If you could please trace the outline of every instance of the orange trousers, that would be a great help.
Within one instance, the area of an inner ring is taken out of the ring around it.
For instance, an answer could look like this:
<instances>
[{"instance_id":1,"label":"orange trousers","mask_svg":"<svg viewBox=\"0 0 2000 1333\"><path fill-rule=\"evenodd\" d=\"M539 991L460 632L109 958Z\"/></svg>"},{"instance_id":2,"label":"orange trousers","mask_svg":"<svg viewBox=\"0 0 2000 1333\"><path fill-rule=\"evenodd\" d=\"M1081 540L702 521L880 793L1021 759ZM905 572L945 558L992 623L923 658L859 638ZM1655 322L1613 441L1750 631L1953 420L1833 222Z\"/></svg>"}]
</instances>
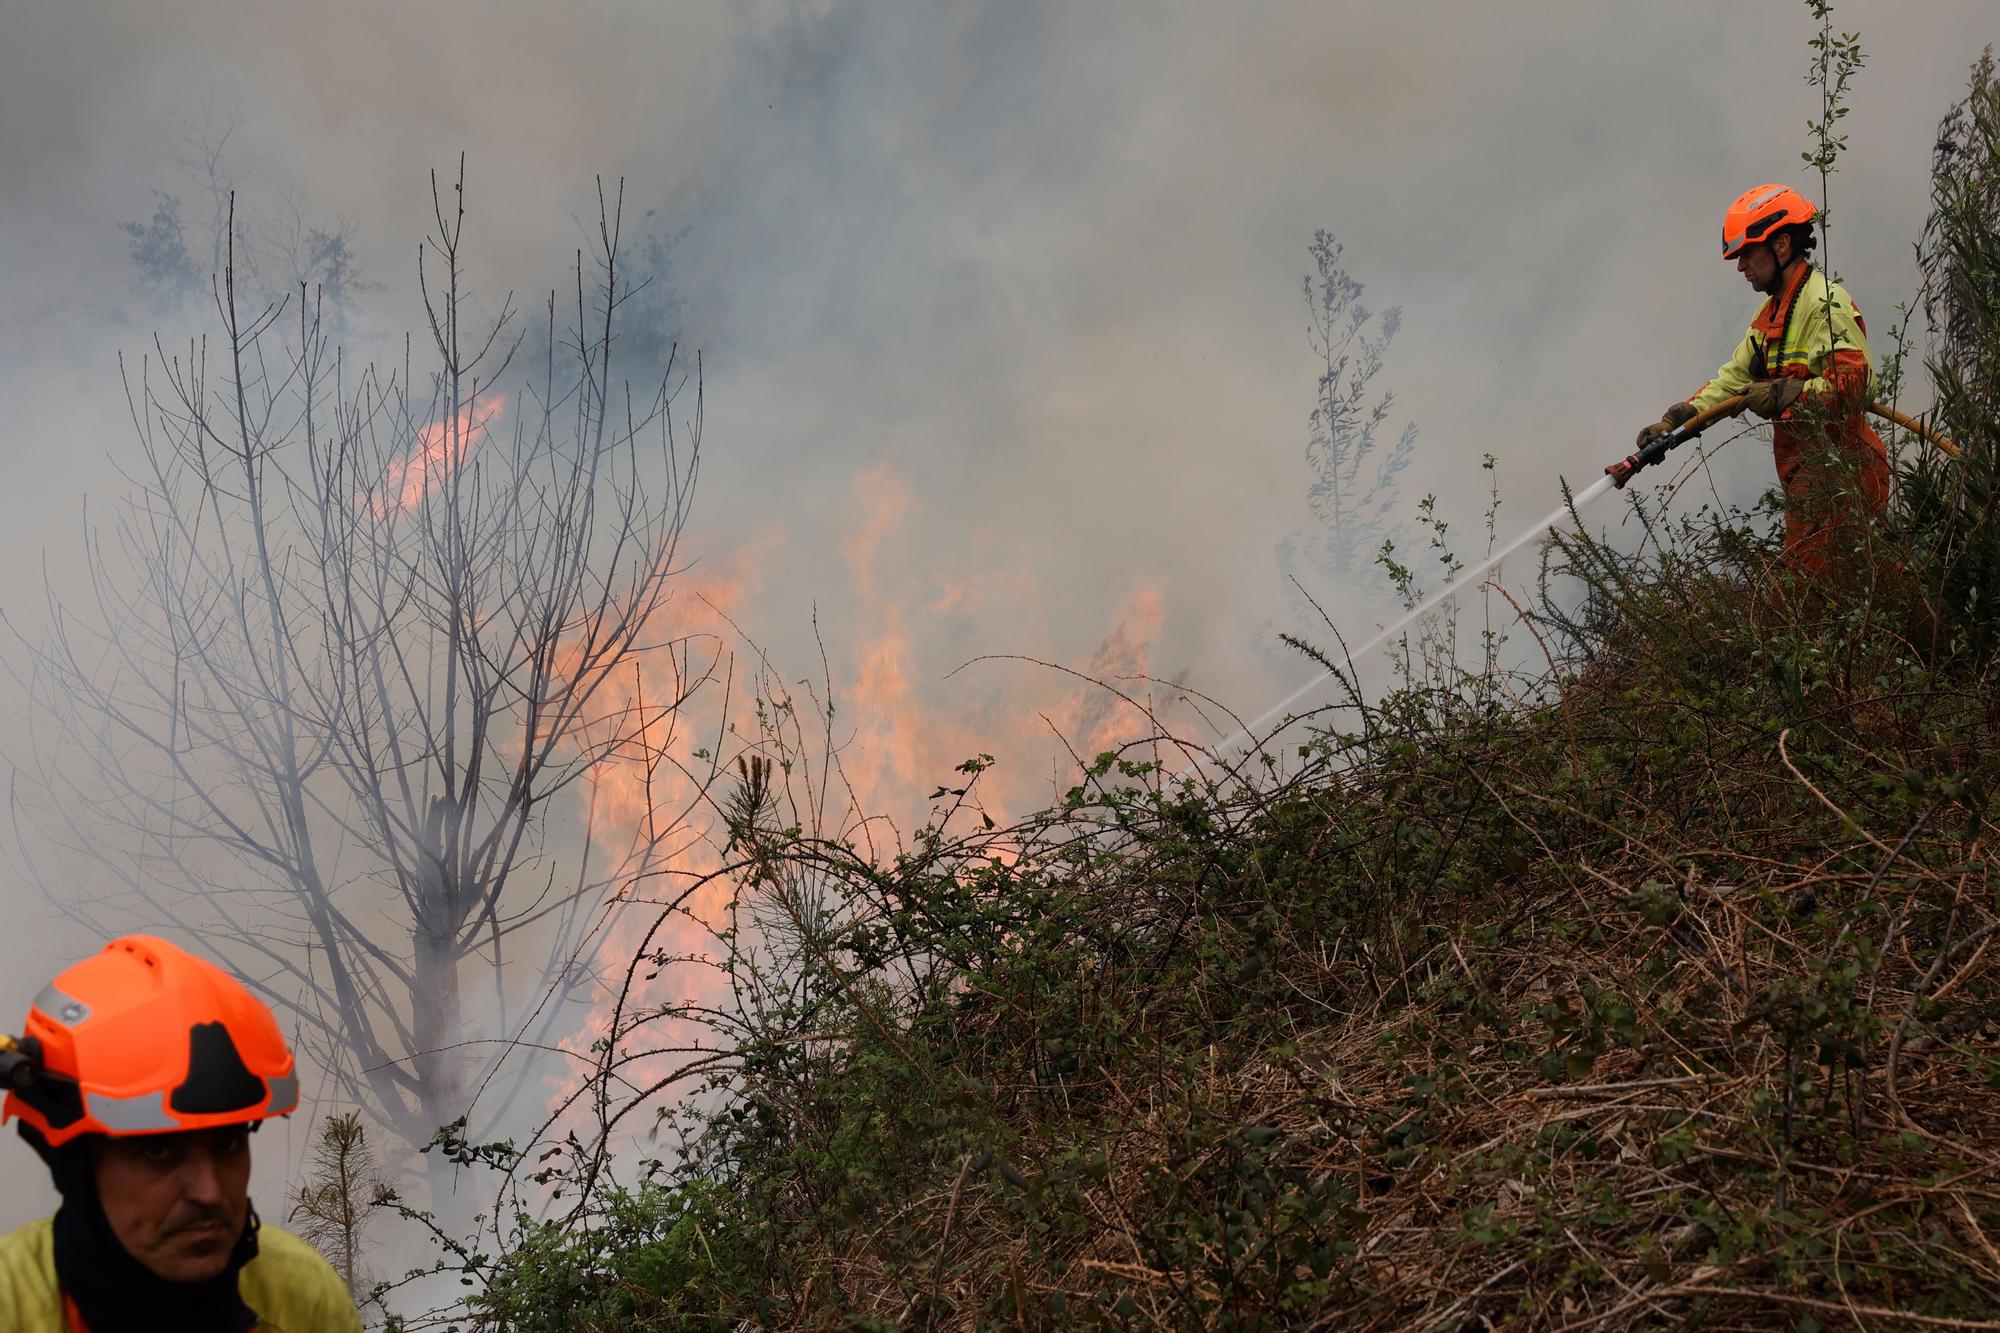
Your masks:
<instances>
[{"instance_id":1,"label":"orange trousers","mask_svg":"<svg viewBox=\"0 0 2000 1333\"><path fill-rule=\"evenodd\" d=\"M1878 518L1886 511L1889 494L1889 471L1885 445L1865 421L1857 417L1835 422L1827 440L1800 437L1780 426L1774 437L1774 459L1786 498L1784 553L1785 562L1799 573L1825 575L1853 540L1853 521L1860 509Z\"/></svg>"}]
</instances>

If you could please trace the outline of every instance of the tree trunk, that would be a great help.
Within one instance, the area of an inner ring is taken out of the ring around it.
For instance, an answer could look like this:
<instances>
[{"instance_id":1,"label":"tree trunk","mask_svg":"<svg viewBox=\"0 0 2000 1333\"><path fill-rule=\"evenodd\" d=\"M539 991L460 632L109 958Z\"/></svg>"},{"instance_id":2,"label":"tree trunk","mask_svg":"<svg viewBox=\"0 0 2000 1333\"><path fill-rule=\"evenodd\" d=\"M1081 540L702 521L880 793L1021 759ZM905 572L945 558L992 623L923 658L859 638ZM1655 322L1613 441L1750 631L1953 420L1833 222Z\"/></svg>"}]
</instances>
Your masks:
<instances>
[{"instance_id":1,"label":"tree trunk","mask_svg":"<svg viewBox=\"0 0 2000 1333\"><path fill-rule=\"evenodd\" d=\"M457 951L450 937L420 928L415 936L412 999L412 1030L415 1041L414 1067L420 1083L420 1105L425 1139L464 1114L463 1052L458 1048L463 1036ZM471 1210L456 1188L457 1167L437 1148L426 1154L426 1168L432 1194L432 1211L440 1224L455 1235L463 1231Z\"/></svg>"}]
</instances>

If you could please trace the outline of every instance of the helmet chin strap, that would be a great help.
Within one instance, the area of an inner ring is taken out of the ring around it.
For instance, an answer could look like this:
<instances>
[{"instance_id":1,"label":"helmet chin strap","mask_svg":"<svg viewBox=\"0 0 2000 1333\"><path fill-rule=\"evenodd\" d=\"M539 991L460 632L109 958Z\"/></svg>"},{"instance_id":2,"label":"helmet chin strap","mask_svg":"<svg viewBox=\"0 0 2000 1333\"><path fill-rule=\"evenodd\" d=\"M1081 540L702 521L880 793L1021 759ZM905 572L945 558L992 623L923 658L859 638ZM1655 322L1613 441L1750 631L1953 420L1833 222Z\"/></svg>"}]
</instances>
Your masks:
<instances>
[{"instance_id":1,"label":"helmet chin strap","mask_svg":"<svg viewBox=\"0 0 2000 1333\"><path fill-rule=\"evenodd\" d=\"M1789 258L1779 263L1769 294L1775 296L1783 291L1787 280L1790 268L1807 257L1793 245ZM1773 249L1775 259L1775 247Z\"/></svg>"}]
</instances>

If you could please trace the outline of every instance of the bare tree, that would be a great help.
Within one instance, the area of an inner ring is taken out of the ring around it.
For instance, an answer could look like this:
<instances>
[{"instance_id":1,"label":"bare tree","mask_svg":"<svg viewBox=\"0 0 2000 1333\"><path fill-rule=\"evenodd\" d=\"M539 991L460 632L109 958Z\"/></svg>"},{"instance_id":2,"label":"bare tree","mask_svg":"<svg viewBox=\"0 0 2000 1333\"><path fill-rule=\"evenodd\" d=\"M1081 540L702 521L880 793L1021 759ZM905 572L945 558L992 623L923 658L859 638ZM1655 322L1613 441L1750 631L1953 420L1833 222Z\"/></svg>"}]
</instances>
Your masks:
<instances>
[{"instance_id":1,"label":"bare tree","mask_svg":"<svg viewBox=\"0 0 2000 1333\"><path fill-rule=\"evenodd\" d=\"M47 635L28 638L35 728L30 773L15 775L14 824L45 893L64 913L102 932L144 926L191 936L228 958L275 1005L337 1095L418 1149L461 1116L513 1050L550 1045L577 1016L563 1006L588 980L586 942L620 892L658 870L676 832L675 811L606 819L596 780L642 751L665 763L687 700L715 674L713 645L674 637L668 603L697 470L701 423L699 378L666 361L642 392L612 387L619 312L630 296L619 269L622 184L609 202L600 183L593 286L579 250L573 323L564 328L549 297L545 340L525 372L511 297L475 329L463 273L464 173L454 189L431 188L437 230L418 251L434 366L411 393L411 350L393 372L347 367L310 293L246 311L229 249L213 286L220 334L170 356L162 346L126 381L143 463L110 529L87 525L87 592L49 584ZM527 1079L515 1060L467 1133L490 1135ZM449 1164L431 1154L433 1206L451 1213Z\"/></svg>"},{"instance_id":2,"label":"bare tree","mask_svg":"<svg viewBox=\"0 0 2000 1333\"><path fill-rule=\"evenodd\" d=\"M1383 542L1399 532L1394 511L1400 499L1399 477L1413 457L1418 428L1408 424L1387 448L1378 436L1390 416L1395 401L1392 392L1374 393L1373 385L1401 323L1400 307L1384 311L1373 336L1368 332L1376 314L1362 303L1363 286L1344 269L1341 244L1327 231L1316 231L1310 250L1316 270L1303 278L1302 291L1309 318L1308 342L1322 367L1308 424L1306 459L1314 475L1306 499L1318 527L1284 537L1278 548L1278 564L1287 578L1350 589L1376 582L1369 568Z\"/></svg>"},{"instance_id":3,"label":"bare tree","mask_svg":"<svg viewBox=\"0 0 2000 1333\"><path fill-rule=\"evenodd\" d=\"M364 1279L362 1264L366 1224L376 1205L393 1200L393 1192L372 1148L360 1113L352 1111L329 1116L321 1122L305 1177L295 1188L288 1220L300 1237L318 1249L337 1270L352 1297L360 1301Z\"/></svg>"}]
</instances>

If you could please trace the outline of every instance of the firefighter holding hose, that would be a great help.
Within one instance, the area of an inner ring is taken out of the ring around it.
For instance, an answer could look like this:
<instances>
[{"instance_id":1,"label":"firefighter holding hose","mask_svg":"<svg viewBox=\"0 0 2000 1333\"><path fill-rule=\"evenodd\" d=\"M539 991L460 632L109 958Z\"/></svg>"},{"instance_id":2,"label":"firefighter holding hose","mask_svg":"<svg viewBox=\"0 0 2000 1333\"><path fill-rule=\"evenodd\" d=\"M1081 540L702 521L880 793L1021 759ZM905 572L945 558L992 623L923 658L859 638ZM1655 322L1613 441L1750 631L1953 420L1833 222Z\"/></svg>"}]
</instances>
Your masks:
<instances>
[{"instance_id":1,"label":"firefighter holding hose","mask_svg":"<svg viewBox=\"0 0 2000 1333\"><path fill-rule=\"evenodd\" d=\"M0 1237L0 1328L12 1333L252 1333L359 1333L362 1323L347 1290L327 1261L301 1240L259 1221L248 1197L251 1131L266 1118L289 1114L299 1102L295 1063L270 1010L223 970L162 940L131 934L58 975L33 1002L22 1037L0 1036L0 1083L8 1089L0 1119L11 1119L48 1168L62 1200L56 1214Z\"/></svg>"},{"instance_id":2,"label":"firefighter holding hose","mask_svg":"<svg viewBox=\"0 0 2000 1333\"><path fill-rule=\"evenodd\" d=\"M1863 317L1846 290L1812 265L1814 204L1790 187L1768 183L1746 192L1728 207L1722 229L1722 254L1766 300L1733 354L1698 393L1669 407L1661 420L1639 431L1640 449L1668 436L1710 408L1741 396L1746 408L1773 422L1775 468L1785 496L1785 560L1796 571L1824 575L1837 538L1860 509L1879 516L1888 505L1889 475L1885 445L1865 419L1873 377Z\"/></svg>"}]
</instances>

